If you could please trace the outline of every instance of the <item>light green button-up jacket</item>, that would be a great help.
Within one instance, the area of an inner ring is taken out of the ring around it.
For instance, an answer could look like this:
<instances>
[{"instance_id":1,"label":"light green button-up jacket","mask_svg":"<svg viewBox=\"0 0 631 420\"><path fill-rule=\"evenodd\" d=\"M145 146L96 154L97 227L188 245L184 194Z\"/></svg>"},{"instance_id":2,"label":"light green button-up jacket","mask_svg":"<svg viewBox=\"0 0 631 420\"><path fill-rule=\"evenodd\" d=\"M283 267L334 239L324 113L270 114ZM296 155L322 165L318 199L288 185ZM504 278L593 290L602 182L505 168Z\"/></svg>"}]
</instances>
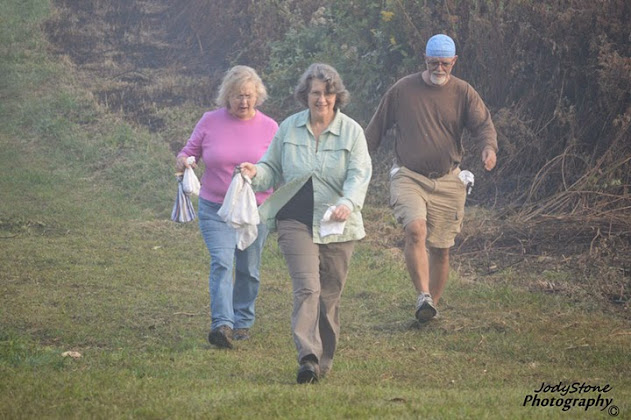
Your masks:
<instances>
[{"instance_id":1,"label":"light green button-up jacket","mask_svg":"<svg viewBox=\"0 0 631 420\"><path fill-rule=\"evenodd\" d=\"M338 110L333 120L327 129L320 134L319 141L316 150L316 141L309 124L309 109L290 116L282 122L266 153L256 165L257 171L252 183L254 190L263 191L273 186L276 190L259 208L260 217L272 231L276 229L276 214L299 190L312 177L314 196L313 239L315 243L341 242L362 239L365 235L361 211L372 172L372 167L363 130L359 124ZM351 210L343 234L320 237L319 230L321 218L329 206L345 204Z\"/></svg>"}]
</instances>

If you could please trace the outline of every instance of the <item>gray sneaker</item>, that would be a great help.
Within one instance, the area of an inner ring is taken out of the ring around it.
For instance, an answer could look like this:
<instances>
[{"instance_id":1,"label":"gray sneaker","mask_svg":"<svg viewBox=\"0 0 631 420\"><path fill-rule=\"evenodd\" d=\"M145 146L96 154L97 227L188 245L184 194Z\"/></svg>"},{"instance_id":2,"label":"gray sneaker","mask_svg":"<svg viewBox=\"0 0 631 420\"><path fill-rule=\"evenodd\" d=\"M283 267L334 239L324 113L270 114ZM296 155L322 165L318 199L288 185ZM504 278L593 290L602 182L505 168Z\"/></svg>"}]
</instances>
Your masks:
<instances>
[{"instance_id":1,"label":"gray sneaker","mask_svg":"<svg viewBox=\"0 0 631 420\"><path fill-rule=\"evenodd\" d=\"M421 293L418 297L415 316L417 320L421 323L427 322L433 318L437 315L437 311L434 305L431 295L425 293Z\"/></svg>"}]
</instances>

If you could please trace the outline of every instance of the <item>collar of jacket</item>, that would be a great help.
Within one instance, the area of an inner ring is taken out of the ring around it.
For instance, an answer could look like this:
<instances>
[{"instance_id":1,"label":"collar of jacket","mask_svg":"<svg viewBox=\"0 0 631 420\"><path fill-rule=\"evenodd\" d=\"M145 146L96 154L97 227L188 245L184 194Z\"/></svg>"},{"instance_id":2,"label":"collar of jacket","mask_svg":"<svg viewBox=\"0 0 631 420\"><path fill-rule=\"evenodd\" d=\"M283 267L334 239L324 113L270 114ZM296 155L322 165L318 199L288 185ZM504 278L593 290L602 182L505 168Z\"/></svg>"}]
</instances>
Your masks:
<instances>
[{"instance_id":1,"label":"collar of jacket","mask_svg":"<svg viewBox=\"0 0 631 420\"><path fill-rule=\"evenodd\" d=\"M335 115L333 119L327 128L323 133L329 132L333 135L340 136L341 132L342 119L341 115L343 115L339 109L335 111ZM296 124L296 127L307 126L309 122L309 109L307 109L297 116L295 124Z\"/></svg>"}]
</instances>

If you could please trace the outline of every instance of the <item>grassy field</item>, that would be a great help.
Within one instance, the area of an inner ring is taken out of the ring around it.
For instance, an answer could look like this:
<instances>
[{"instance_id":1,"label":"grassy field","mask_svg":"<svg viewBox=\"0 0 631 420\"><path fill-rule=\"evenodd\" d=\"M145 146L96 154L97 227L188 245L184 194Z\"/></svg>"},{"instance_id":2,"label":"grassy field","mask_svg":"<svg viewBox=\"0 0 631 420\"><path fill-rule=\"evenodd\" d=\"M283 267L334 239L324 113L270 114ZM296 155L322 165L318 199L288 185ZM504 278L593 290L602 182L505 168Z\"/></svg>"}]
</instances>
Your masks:
<instances>
[{"instance_id":1,"label":"grassy field","mask_svg":"<svg viewBox=\"0 0 631 420\"><path fill-rule=\"evenodd\" d=\"M103 108L75 82L76 71L70 63L49 57L40 24L51 11L45 0L4 0L0 8L0 418L544 418L605 418L619 410L619 418L631 418L631 327L628 320L599 300L530 291L522 279L537 279L542 273L508 271L487 279L453 272L444 299L441 319L421 328L413 321L414 296L400 252L363 241L357 248L342 303L342 333L334 371L316 386L295 386L295 352L290 333L291 284L274 235L270 236L264 254L261 289L252 339L227 352L211 348L206 341L208 325L208 255L195 223L179 225L168 220L175 192L172 155L165 139L129 125ZM554 385L560 382L612 388L607 392L544 393L539 398L613 399L608 408L531 407L523 401L544 383ZM366 211L370 236L370 221L386 212L371 207ZM80 353L79 359L62 355L69 350Z\"/></svg>"}]
</instances>

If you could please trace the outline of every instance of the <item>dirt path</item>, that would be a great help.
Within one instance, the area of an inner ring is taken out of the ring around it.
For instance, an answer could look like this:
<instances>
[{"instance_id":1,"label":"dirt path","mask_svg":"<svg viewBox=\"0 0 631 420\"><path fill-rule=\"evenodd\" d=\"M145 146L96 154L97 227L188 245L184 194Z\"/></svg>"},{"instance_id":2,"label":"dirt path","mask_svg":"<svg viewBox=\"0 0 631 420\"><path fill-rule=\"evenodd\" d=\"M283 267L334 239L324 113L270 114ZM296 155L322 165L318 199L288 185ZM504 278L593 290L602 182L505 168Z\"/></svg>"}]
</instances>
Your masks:
<instances>
[{"instance_id":1,"label":"dirt path","mask_svg":"<svg viewBox=\"0 0 631 420\"><path fill-rule=\"evenodd\" d=\"M178 20L176 8L168 0L142 0L131 2L121 0L106 2L78 0L58 0L53 3L58 10L46 24L46 30L55 52L73 62L84 86L94 93L101 104L113 112L119 112L124 118L146 126L152 131L158 131L164 128L164 121L159 109L189 102L202 105L211 103L212 86L216 79L208 76L219 71L211 67L222 60L204 62L202 58L188 59L195 54L189 50L195 48L194 39L187 39L187 26Z\"/></svg>"}]
</instances>

